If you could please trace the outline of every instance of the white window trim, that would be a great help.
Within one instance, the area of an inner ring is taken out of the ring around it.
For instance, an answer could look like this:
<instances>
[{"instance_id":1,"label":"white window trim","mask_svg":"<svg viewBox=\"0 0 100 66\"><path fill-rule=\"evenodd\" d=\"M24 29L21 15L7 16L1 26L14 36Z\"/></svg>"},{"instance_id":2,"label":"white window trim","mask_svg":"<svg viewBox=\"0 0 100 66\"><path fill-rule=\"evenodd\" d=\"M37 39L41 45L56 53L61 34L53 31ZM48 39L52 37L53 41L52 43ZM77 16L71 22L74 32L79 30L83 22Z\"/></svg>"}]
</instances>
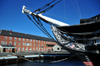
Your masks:
<instances>
[{"instance_id":1,"label":"white window trim","mask_svg":"<svg viewBox=\"0 0 100 66\"><path fill-rule=\"evenodd\" d=\"M23 38L23 41L25 41L25 38Z\"/></svg>"},{"instance_id":2,"label":"white window trim","mask_svg":"<svg viewBox=\"0 0 100 66\"><path fill-rule=\"evenodd\" d=\"M28 39L27 40L28 42Z\"/></svg>"},{"instance_id":3,"label":"white window trim","mask_svg":"<svg viewBox=\"0 0 100 66\"><path fill-rule=\"evenodd\" d=\"M7 36L5 36L5 39L7 39Z\"/></svg>"},{"instance_id":4,"label":"white window trim","mask_svg":"<svg viewBox=\"0 0 100 66\"><path fill-rule=\"evenodd\" d=\"M18 43L19 47L21 44L19 41ZM20 44L19 45L19 43L20 43Z\"/></svg>"},{"instance_id":5,"label":"white window trim","mask_svg":"<svg viewBox=\"0 0 100 66\"><path fill-rule=\"evenodd\" d=\"M16 38L15 36L14 40L18 39Z\"/></svg>"},{"instance_id":6,"label":"white window trim","mask_svg":"<svg viewBox=\"0 0 100 66\"><path fill-rule=\"evenodd\" d=\"M7 43L7 41L4 41L5 46Z\"/></svg>"},{"instance_id":7,"label":"white window trim","mask_svg":"<svg viewBox=\"0 0 100 66\"><path fill-rule=\"evenodd\" d=\"M23 46L22 51L24 51L24 47Z\"/></svg>"},{"instance_id":8,"label":"white window trim","mask_svg":"<svg viewBox=\"0 0 100 66\"><path fill-rule=\"evenodd\" d=\"M24 42L23 45L24 47Z\"/></svg>"},{"instance_id":9,"label":"white window trim","mask_svg":"<svg viewBox=\"0 0 100 66\"><path fill-rule=\"evenodd\" d=\"M10 37L10 40L12 40L12 37Z\"/></svg>"},{"instance_id":10,"label":"white window trim","mask_svg":"<svg viewBox=\"0 0 100 66\"><path fill-rule=\"evenodd\" d=\"M14 45L16 45L16 42L14 42Z\"/></svg>"},{"instance_id":11,"label":"white window trim","mask_svg":"<svg viewBox=\"0 0 100 66\"><path fill-rule=\"evenodd\" d=\"M26 51L28 51L28 47L26 47Z\"/></svg>"},{"instance_id":12,"label":"white window trim","mask_svg":"<svg viewBox=\"0 0 100 66\"><path fill-rule=\"evenodd\" d=\"M19 50L21 50L19 46L18 49Z\"/></svg>"},{"instance_id":13,"label":"white window trim","mask_svg":"<svg viewBox=\"0 0 100 66\"><path fill-rule=\"evenodd\" d=\"M32 41L35 42L35 40Z\"/></svg>"},{"instance_id":14,"label":"white window trim","mask_svg":"<svg viewBox=\"0 0 100 66\"><path fill-rule=\"evenodd\" d=\"M12 43L10 40L9 44L11 45L12 45ZM11 44L10 44L10 43L11 43Z\"/></svg>"},{"instance_id":15,"label":"white window trim","mask_svg":"<svg viewBox=\"0 0 100 66\"><path fill-rule=\"evenodd\" d=\"M1 44L4 44L4 41L1 41Z\"/></svg>"},{"instance_id":16,"label":"white window trim","mask_svg":"<svg viewBox=\"0 0 100 66\"><path fill-rule=\"evenodd\" d=\"M32 50L32 48L28 49L31 50Z\"/></svg>"},{"instance_id":17,"label":"white window trim","mask_svg":"<svg viewBox=\"0 0 100 66\"><path fill-rule=\"evenodd\" d=\"M21 41L21 38L19 38L19 41Z\"/></svg>"}]
</instances>

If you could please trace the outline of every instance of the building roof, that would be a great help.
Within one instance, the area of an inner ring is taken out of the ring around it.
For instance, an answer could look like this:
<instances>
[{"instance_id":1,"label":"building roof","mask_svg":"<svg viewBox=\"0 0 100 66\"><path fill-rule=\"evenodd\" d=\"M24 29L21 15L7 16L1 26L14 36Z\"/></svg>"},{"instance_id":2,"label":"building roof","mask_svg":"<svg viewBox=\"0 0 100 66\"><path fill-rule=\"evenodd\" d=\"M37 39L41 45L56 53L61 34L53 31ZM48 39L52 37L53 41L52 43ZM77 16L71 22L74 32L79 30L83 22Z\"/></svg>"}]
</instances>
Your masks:
<instances>
[{"instance_id":1,"label":"building roof","mask_svg":"<svg viewBox=\"0 0 100 66\"><path fill-rule=\"evenodd\" d=\"M8 36L21 38L33 39L37 40L50 41L55 42L55 40L44 37L32 35L23 33L15 32L7 30L0 30L0 35Z\"/></svg>"}]
</instances>

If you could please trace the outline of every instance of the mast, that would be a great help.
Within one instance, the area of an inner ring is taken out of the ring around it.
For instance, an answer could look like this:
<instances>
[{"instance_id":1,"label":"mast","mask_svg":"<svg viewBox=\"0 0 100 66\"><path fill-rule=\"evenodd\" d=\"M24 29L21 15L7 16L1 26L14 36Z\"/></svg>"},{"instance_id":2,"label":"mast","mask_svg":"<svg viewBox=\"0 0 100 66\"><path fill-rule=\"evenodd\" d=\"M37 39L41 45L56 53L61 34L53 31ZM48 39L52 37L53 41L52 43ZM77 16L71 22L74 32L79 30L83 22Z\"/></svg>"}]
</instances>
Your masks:
<instances>
[{"instance_id":1,"label":"mast","mask_svg":"<svg viewBox=\"0 0 100 66\"><path fill-rule=\"evenodd\" d=\"M69 24L64 23L60 21L56 20L46 16L44 16L40 13L38 14L34 13L29 10L27 10L25 6L23 6L22 11L23 14L26 13L36 17L41 19L42 20L47 23L50 23L54 25L61 26L69 26Z\"/></svg>"}]
</instances>

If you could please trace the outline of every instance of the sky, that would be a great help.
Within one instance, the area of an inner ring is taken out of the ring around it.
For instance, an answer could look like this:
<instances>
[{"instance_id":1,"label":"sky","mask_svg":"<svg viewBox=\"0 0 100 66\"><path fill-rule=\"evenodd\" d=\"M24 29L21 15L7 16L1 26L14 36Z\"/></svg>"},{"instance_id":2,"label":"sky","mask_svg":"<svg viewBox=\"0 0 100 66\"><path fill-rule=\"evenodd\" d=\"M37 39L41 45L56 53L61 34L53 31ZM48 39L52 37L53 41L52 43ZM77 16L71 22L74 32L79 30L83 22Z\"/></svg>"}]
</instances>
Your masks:
<instances>
[{"instance_id":1,"label":"sky","mask_svg":"<svg viewBox=\"0 0 100 66\"><path fill-rule=\"evenodd\" d=\"M11 30L17 32L25 33L38 36L47 37L47 36L40 31L27 17L26 15L22 13L22 7L24 4L27 8L28 9L32 11L34 11L39 8L52 1L54 0L0 0L0 29L9 30ZM70 25L80 24L78 23L80 23L80 19L89 18L96 15L100 14L100 0L63 0L57 4L51 9L48 11L42 14L45 16L61 21ZM43 22L43 24L51 35L53 36L50 26L50 25L47 24ZM58 1L60 0L56 0L55 3Z\"/></svg>"}]
</instances>

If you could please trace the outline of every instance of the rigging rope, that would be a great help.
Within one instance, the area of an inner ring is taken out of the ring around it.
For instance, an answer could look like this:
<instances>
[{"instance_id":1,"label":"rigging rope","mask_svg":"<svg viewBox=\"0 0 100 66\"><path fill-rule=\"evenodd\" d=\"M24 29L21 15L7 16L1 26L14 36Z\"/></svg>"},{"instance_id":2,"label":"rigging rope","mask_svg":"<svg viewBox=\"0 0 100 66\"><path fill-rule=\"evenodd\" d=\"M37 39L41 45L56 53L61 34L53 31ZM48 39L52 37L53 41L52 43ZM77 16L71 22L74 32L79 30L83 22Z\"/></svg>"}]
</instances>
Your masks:
<instances>
[{"instance_id":1,"label":"rigging rope","mask_svg":"<svg viewBox=\"0 0 100 66\"><path fill-rule=\"evenodd\" d=\"M79 14L78 11L73 2L71 1L73 0L70 0L74 7L79 17L81 18L80 16L80 12Z\"/></svg>"},{"instance_id":2,"label":"rigging rope","mask_svg":"<svg viewBox=\"0 0 100 66\"><path fill-rule=\"evenodd\" d=\"M42 23L39 18L33 15L32 16L35 21L35 23L28 14L26 14L29 19L40 29L43 33L49 37L49 38L54 40L54 39L44 27ZM49 5L55 1L56 0L53 0L53 1L49 3L38 9L33 12L35 12L38 14L43 13L49 10L53 7L55 6L53 5L55 5L61 1L62 0L60 0L52 5L50 6ZM46 7L48 6L50 7L47 8ZM47 9L44 10L43 10L45 8ZM37 13L38 11L39 13ZM44 11L41 11L42 10ZM40 11L42 12L39 12ZM37 19L36 20L36 18L37 18Z\"/></svg>"},{"instance_id":3,"label":"rigging rope","mask_svg":"<svg viewBox=\"0 0 100 66\"><path fill-rule=\"evenodd\" d=\"M76 4L79 12L80 18L81 20L81 14L78 4L77 0L76 0ZM75 3L75 0L74 1Z\"/></svg>"},{"instance_id":4,"label":"rigging rope","mask_svg":"<svg viewBox=\"0 0 100 66\"><path fill-rule=\"evenodd\" d=\"M34 16L33 15L33 20L34 18L35 22L37 22L37 23L42 29L46 34L47 35L52 39L54 39L45 28L44 28L42 22L38 19L40 18L36 18L39 20L38 21L36 20ZM41 23L42 25L40 25Z\"/></svg>"},{"instance_id":5,"label":"rigging rope","mask_svg":"<svg viewBox=\"0 0 100 66\"><path fill-rule=\"evenodd\" d=\"M44 31L42 30L44 29L42 29L38 26L39 25L35 23L28 14L26 14L29 19L38 27L41 31L51 39L55 39L53 37L49 35ZM37 22L37 21L36 20L36 22Z\"/></svg>"},{"instance_id":6,"label":"rigging rope","mask_svg":"<svg viewBox=\"0 0 100 66\"><path fill-rule=\"evenodd\" d=\"M66 21L66 9L65 0L64 1L64 6L65 18L65 23Z\"/></svg>"},{"instance_id":7,"label":"rigging rope","mask_svg":"<svg viewBox=\"0 0 100 66\"><path fill-rule=\"evenodd\" d=\"M34 11L32 11L36 13L42 10L48 6L56 0L53 0L53 1L45 5L38 9Z\"/></svg>"},{"instance_id":8,"label":"rigging rope","mask_svg":"<svg viewBox=\"0 0 100 66\"><path fill-rule=\"evenodd\" d=\"M44 10L36 14L40 14L45 12L51 9L52 8L62 0L60 0L54 4L50 6Z\"/></svg>"}]
</instances>

